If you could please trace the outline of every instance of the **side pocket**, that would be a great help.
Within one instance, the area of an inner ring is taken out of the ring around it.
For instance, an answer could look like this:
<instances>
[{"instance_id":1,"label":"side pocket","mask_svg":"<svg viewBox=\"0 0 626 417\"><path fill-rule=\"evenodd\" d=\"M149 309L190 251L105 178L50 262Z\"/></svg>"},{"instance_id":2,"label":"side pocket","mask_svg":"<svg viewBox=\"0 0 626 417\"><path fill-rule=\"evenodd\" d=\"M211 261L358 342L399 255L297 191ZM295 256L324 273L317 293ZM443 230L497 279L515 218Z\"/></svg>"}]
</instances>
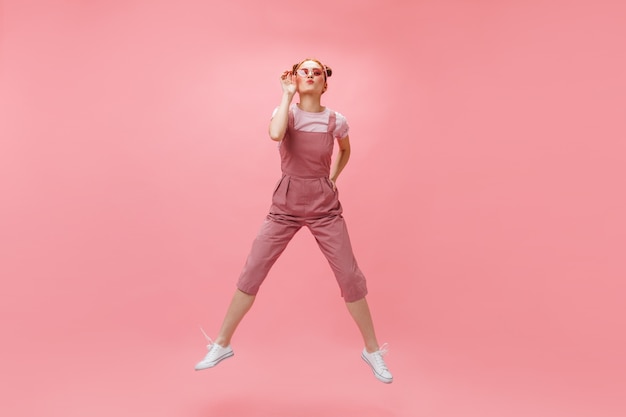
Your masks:
<instances>
[{"instance_id":1,"label":"side pocket","mask_svg":"<svg viewBox=\"0 0 626 417\"><path fill-rule=\"evenodd\" d=\"M323 181L327 184L326 185L331 192L332 193L337 194L337 189L333 189L333 185L331 180L327 177L326 178L325 176Z\"/></svg>"}]
</instances>

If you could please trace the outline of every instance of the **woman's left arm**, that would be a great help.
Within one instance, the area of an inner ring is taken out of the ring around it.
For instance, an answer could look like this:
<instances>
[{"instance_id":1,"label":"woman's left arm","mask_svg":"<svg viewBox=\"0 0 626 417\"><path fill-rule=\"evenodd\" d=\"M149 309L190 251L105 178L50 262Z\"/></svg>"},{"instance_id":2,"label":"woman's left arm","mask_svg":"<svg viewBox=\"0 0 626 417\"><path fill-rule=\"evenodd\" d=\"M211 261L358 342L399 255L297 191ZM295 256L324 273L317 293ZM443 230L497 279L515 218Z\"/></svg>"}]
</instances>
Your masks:
<instances>
[{"instance_id":1,"label":"woman's left arm","mask_svg":"<svg viewBox=\"0 0 626 417\"><path fill-rule=\"evenodd\" d=\"M336 189L336 181L338 177L346 165L350 157L351 150L349 138L349 135L338 141L339 146L339 150L337 156L334 161L331 171L330 179L333 185L333 189Z\"/></svg>"}]
</instances>

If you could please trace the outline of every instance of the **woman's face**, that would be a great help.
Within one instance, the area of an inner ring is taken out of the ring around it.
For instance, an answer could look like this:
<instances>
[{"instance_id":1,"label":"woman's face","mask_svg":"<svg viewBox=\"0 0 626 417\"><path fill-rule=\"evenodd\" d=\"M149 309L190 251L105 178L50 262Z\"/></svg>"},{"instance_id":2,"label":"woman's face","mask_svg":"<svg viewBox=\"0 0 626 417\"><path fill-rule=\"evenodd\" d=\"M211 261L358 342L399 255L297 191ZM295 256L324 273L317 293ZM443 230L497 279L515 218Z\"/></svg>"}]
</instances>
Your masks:
<instances>
[{"instance_id":1,"label":"woman's face","mask_svg":"<svg viewBox=\"0 0 626 417\"><path fill-rule=\"evenodd\" d=\"M315 61L305 61L300 65L296 71L297 85L297 90L300 94L305 93L324 93L326 84L323 68Z\"/></svg>"}]
</instances>

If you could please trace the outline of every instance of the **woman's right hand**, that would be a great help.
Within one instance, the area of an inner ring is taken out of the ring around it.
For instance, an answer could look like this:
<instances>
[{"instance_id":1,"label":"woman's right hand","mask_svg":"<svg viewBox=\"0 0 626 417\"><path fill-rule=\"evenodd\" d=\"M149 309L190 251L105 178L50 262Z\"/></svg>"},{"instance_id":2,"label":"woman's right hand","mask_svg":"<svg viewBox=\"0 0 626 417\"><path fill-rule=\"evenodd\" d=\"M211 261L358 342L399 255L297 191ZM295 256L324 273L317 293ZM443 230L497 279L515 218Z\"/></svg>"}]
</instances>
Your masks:
<instances>
[{"instance_id":1,"label":"woman's right hand","mask_svg":"<svg viewBox=\"0 0 626 417\"><path fill-rule=\"evenodd\" d=\"M295 74L291 71L284 71L281 77L281 85L284 92L289 94L294 95L296 91L296 78Z\"/></svg>"}]
</instances>

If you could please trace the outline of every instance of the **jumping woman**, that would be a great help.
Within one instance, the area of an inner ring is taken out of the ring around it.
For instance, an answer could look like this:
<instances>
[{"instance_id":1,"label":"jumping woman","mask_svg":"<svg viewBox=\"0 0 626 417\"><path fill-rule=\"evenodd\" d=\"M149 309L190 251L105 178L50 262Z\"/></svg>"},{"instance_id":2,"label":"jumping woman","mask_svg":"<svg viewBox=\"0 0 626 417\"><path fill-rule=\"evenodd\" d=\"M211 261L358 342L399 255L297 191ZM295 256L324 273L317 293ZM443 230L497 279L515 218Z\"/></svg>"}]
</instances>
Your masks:
<instances>
[{"instance_id":1,"label":"jumping woman","mask_svg":"<svg viewBox=\"0 0 626 417\"><path fill-rule=\"evenodd\" d=\"M393 378L384 361L385 346L379 347L366 297L367 293L366 280L355 259L338 197L336 181L350 158L349 126L343 115L321 105L321 96L328 89L327 80L333 71L316 59L306 59L281 74L282 100L275 110L269 125L269 138L279 143L282 176L275 188L269 212L255 240L237 283L237 288L227 311L217 338L213 341L208 337L208 354L195 366L196 370L207 369L234 355L231 339L237 327L253 304L260 287L273 265L297 231L304 226L311 231L335 275L347 308L357 325L365 345L361 355L372 370L376 378L385 383L391 383ZM331 161L335 139L340 151L332 164ZM300 102L291 104L296 92Z\"/></svg>"}]
</instances>

